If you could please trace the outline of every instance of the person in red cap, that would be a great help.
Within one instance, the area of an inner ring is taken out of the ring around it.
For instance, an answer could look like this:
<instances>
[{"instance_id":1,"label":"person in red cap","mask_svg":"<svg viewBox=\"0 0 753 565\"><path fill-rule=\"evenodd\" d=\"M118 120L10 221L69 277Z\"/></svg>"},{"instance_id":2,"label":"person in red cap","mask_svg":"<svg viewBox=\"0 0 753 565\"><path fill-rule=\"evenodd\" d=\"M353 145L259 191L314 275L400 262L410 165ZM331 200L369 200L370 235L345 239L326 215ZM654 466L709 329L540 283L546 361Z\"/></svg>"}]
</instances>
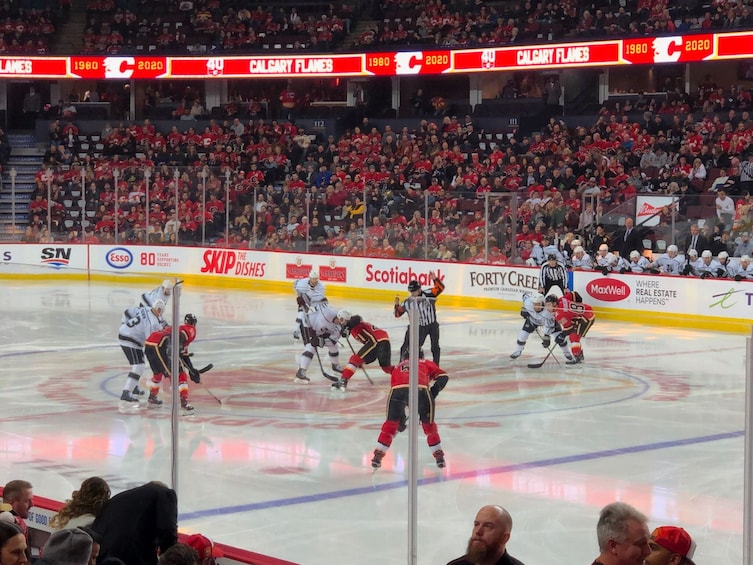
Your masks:
<instances>
[{"instance_id":1,"label":"person in red cap","mask_svg":"<svg viewBox=\"0 0 753 565\"><path fill-rule=\"evenodd\" d=\"M215 565L215 558L223 557L223 552L218 546L214 544L212 540L205 536L200 534L193 534L186 539L185 543L196 550L199 556L198 565Z\"/></svg>"},{"instance_id":2,"label":"person in red cap","mask_svg":"<svg viewBox=\"0 0 753 565\"><path fill-rule=\"evenodd\" d=\"M695 565L692 560L696 547L695 543L687 531L680 527L672 526L660 526L653 530L649 544L651 548L651 553L645 560L646 565Z\"/></svg>"}]
</instances>

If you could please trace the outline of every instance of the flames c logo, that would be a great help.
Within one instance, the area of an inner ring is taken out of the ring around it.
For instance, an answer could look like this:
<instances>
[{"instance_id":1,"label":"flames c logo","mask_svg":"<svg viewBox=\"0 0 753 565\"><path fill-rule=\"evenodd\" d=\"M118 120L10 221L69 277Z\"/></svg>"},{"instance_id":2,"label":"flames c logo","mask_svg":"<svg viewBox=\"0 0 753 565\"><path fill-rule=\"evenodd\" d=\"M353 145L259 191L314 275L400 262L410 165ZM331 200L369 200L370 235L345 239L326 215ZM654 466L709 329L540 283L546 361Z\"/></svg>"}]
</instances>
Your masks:
<instances>
[{"instance_id":1,"label":"flames c logo","mask_svg":"<svg viewBox=\"0 0 753 565\"><path fill-rule=\"evenodd\" d=\"M394 55L395 65L395 72L399 75L406 75L419 74L422 68L423 54L422 52L399 52Z\"/></svg>"},{"instance_id":2,"label":"flames c logo","mask_svg":"<svg viewBox=\"0 0 753 565\"><path fill-rule=\"evenodd\" d=\"M655 63L675 62L680 59L682 52L682 37L676 36L669 37L658 37L653 40L654 58Z\"/></svg>"},{"instance_id":3,"label":"flames c logo","mask_svg":"<svg viewBox=\"0 0 753 565\"><path fill-rule=\"evenodd\" d=\"M103 62L105 78L128 78L132 76L135 68L135 59L132 57L106 57Z\"/></svg>"}]
</instances>

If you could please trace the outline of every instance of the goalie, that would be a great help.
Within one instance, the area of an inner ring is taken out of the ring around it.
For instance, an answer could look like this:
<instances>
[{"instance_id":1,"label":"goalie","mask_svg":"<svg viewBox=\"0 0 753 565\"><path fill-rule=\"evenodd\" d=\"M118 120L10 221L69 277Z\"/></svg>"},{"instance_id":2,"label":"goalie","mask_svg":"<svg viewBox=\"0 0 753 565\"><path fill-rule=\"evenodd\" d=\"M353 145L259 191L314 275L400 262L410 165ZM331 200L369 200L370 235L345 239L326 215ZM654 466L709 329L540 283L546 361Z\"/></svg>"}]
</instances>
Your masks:
<instances>
[{"instance_id":1,"label":"goalie","mask_svg":"<svg viewBox=\"0 0 753 565\"><path fill-rule=\"evenodd\" d=\"M338 342L342 328L340 324L335 310L327 305L321 305L317 308L309 311L300 311L299 327L298 332L304 341L305 347L299 359L299 367L293 381L299 384L307 384L311 381L307 375L307 371L315 355L319 358L318 348L327 347L332 370L342 374L343 370L339 363L339 346ZM321 367L324 377L328 376Z\"/></svg>"}]
</instances>

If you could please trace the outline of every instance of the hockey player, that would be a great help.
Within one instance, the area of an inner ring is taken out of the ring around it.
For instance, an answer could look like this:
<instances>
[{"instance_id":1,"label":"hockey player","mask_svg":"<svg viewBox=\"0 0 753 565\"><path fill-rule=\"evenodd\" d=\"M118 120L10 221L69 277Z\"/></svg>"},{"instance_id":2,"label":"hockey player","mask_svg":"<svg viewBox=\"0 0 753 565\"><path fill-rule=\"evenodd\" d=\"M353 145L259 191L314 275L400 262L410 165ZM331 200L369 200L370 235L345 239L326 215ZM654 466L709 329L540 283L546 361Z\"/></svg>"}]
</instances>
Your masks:
<instances>
[{"instance_id":1,"label":"hockey player","mask_svg":"<svg viewBox=\"0 0 753 565\"><path fill-rule=\"evenodd\" d=\"M163 377L171 378L171 358L170 353L172 328L168 326L163 330L155 332L148 337L145 343L145 353L153 374L150 386L150 392L147 403L149 408L157 408L163 406L163 401L159 399L158 395ZM188 351L188 346L195 340L197 318L192 314L186 314L183 325L179 326L179 350L180 360L179 367L178 384L182 413L186 415L194 414L194 408L188 401L188 386L187 382L189 375L193 382L200 383L201 381L199 372L192 365Z\"/></svg>"},{"instance_id":2,"label":"hockey player","mask_svg":"<svg viewBox=\"0 0 753 565\"><path fill-rule=\"evenodd\" d=\"M725 275L726 271L722 266L720 262L714 259L711 250L704 250L701 255L701 261L694 267L697 275L702 279L721 277Z\"/></svg>"},{"instance_id":3,"label":"hockey player","mask_svg":"<svg viewBox=\"0 0 753 565\"><path fill-rule=\"evenodd\" d=\"M151 308L143 307L130 309L131 316L120 326L118 333L118 340L122 350L132 368L126 378L120 400L120 410L126 412L139 409L139 401L137 397L145 393L137 386L145 368L144 349L144 344L149 335L164 328L166 324L162 317L166 306L162 300L156 300Z\"/></svg>"},{"instance_id":4,"label":"hockey player","mask_svg":"<svg viewBox=\"0 0 753 565\"><path fill-rule=\"evenodd\" d=\"M658 269L660 274L673 275L681 275L684 267L684 258L678 255L678 246L673 244L667 247L667 252L658 258L654 263L654 267Z\"/></svg>"},{"instance_id":5,"label":"hockey player","mask_svg":"<svg viewBox=\"0 0 753 565\"><path fill-rule=\"evenodd\" d=\"M445 468L444 453L441 446L437 425L434 420L435 406L434 400L448 382L448 375L436 364L423 358L423 353L421 350L418 365L418 414L430 449L439 468ZM403 357L401 363L394 367L391 373L390 391L388 397L386 419L382 426L374 452L371 464L374 469L380 468L382 460L399 430L400 423L404 419L409 400L409 380L410 364L407 352Z\"/></svg>"},{"instance_id":6,"label":"hockey player","mask_svg":"<svg viewBox=\"0 0 753 565\"><path fill-rule=\"evenodd\" d=\"M630 251L629 259L624 257L620 257L618 264L620 274L631 273L639 274L647 272L652 268L647 258L643 257L637 250Z\"/></svg>"},{"instance_id":7,"label":"hockey player","mask_svg":"<svg viewBox=\"0 0 753 565\"><path fill-rule=\"evenodd\" d=\"M563 335L568 338L573 359L568 359L565 364L577 364L582 362L584 358L581 342L595 321L595 315L591 307L583 303L579 293L572 291L566 291L561 297L555 292L546 297L547 304L553 304L556 323L561 327L561 332L557 337Z\"/></svg>"},{"instance_id":8,"label":"hockey player","mask_svg":"<svg viewBox=\"0 0 753 565\"><path fill-rule=\"evenodd\" d=\"M430 271L429 276L433 283L432 289L424 290L416 279L409 282L408 289L410 297L402 302L396 296L394 307L394 315L397 319L407 312L409 308L413 307L414 302L409 298L423 297L429 299L416 302L419 326L419 347L423 346L428 335L430 339L432 356L434 363L438 364L440 360L439 327L436 312L436 299L445 290L445 284L436 275L435 271ZM408 327L400 350L402 356L408 349L410 327Z\"/></svg>"},{"instance_id":9,"label":"hockey player","mask_svg":"<svg viewBox=\"0 0 753 565\"><path fill-rule=\"evenodd\" d=\"M319 274L317 270L311 270L308 277L297 280L294 284L294 290L296 293L298 308L298 313L296 319L296 327L294 331L294 339L301 339L301 327L305 314L311 310L315 310L328 305L328 301L325 295L325 285L319 281Z\"/></svg>"},{"instance_id":10,"label":"hockey player","mask_svg":"<svg viewBox=\"0 0 753 565\"><path fill-rule=\"evenodd\" d=\"M544 331L542 338L542 344L547 350L550 346L552 337L558 329L552 307L545 307L545 298L543 294L536 292L523 294L523 305L520 313L525 321L517 339L517 348L509 357L516 360L522 353L530 334L536 332L538 327L542 327ZM557 335L557 343L568 360L574 359L567 347L566 336Z\"/></svg>"},{"instance_id":11,"label":"hockey player","mask_svg":"<svg viewBox=\"0 0 753 565\"><path fill-rule=\"evenodd\" d=\"M687 254L686 261L687 261L683 269L682 274L689 276L700 276L700 267L703 263L702 259L699 258L697 250L693 249L690 249Z\"/></svg>"},{"instance_id":12,"label":"hockey player","mask_svg":"<svg viewBox=\"0 0 753 565\"><path fill-rule=\"evenodd\" d=\"M540 282L539 280L540 291L546 295L553 286L557 286L564 292L568 287L568 272L563 263L560 263L557 255L553 253L548 254L546 264L542 265L540 271Z\"/></svg>"},{"instance_id":13,"label":"hockey player","mask_svg":"<svg viewBox=\"0 0 753 565\"><path fill-rule=\"evenodd\" d=\"M601 271L603 275L606 275L614 269L618 262L618 257L608 250L608 245L604 244L601 244L594 259L595 264L594 269Z\"/></svg>"},{"instance_id":14,"label":"hockey player","mask_svg":"<svg viewBox=\"0 0 753 565\"><path fill-rule=\"evenodd\" d=\"M172 280L166 278L161 285L153 290L142 294L140 300L139 306L151 307L156 300L162 300L166 306L167 305L172 294L174 285Z\"/></svg>"},{"instance_id":15,"label":"hockey player","mask_svg":"<svg viewBox=\"0 0 753 565\"><path fill-rule=\"evenodd\" d=\"M366 322L358 315L354 315L346 310L340 310L337 314L338 323L342 326L341 336L346 337L350 335L363 344L357 353L351 356L346 366L343 370L341 378L338 382L332 384L331 389L345 391L349 380L358 368L377 360L384 373L391 374L393 369L391 362L391 347L388 333L370 323Z\"/></svg>"},{"instance_id":16,"label":"hockey player","mask_svg":"<svg viewBox=\"0 0 753 565\"><path fill-rule=\"evenodd\" d=\"M736 281L747 280L753 279L753 264L751 264L751 259L748 255L744 255L739 258L739 262L731 262L727 269L730 277Z\"/></svg>"},{"instance_id":17,"label":"hockey player","mask_svg":"<svg viewBox=\"0 0 753 565\"><path fill-rule=\"evenodd\" d=\"M570 260L570 263L572 270L586 270L591 271L594 267L591 257L586 253L584 248L581 245L574 247L572 256Z\"/></svg>"},{"instance_id":18,"label":"hockey player","mask_svg":"<svg viewBox=\"0 0 753 565\"><path fill-rule=\"evenodd\" d=\"M342 329L337 316L337 311L326 305L304 314L300 327L300 332L305 344L304 350L300 357L298 370L293 381L299 384L307 384L311 381L307 375L307 370L311 364L318 347L327 347L332 369L341 374L343 370L339 363L339 346L338 342Z\"/></svg>"},{"instance_id":19,"label":"hockey player","mask_svg":"<svg viewBox=\"0 0 753 565\"><path fill-rule=\"evenodd\" d=\"M717 272L717 278L731 278L733 275L730 274L730 268L732 264L728 252L722 251L717 255L717 259L720 265L720 268Z\"/></svg>"}]
</instances>

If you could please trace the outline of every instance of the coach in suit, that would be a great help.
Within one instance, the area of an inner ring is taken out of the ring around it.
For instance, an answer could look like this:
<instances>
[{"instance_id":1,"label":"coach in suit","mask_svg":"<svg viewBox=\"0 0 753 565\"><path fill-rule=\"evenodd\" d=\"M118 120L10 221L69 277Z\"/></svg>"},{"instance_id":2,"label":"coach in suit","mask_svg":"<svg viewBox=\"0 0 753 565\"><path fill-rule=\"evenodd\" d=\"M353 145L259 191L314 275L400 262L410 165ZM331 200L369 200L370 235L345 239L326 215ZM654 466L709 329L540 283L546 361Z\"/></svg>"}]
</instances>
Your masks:
<instances>
[{"instance_id":1,"label":"coach in suit","mask_svg":"<svg viewBox=\"0 0 753 565\"><path fill-rule=\"evenodd\" d=\"M639 230L635 228L633 219L628 217L625 221L625 228L621 235L616 238L615 246L619 251L621 257L629 257L631 251L635 250L642 254L644 249L643 244L643 239Z\"/></svg>"},{"instance_id":2,"label":"coach in suit","mask_svg":"<svg viewBox=\"0 0 753 565\"><path fill-rule=\"evenodd\" d=\"M701 255L703 251L709 249L709 242L707 238L701 234L700 230L697 224L692 224L690 227L690 232L683 245L682 249L686 255L689 250L693 249L697 251L699 256Z\"/></svg>"}]
</instances>

